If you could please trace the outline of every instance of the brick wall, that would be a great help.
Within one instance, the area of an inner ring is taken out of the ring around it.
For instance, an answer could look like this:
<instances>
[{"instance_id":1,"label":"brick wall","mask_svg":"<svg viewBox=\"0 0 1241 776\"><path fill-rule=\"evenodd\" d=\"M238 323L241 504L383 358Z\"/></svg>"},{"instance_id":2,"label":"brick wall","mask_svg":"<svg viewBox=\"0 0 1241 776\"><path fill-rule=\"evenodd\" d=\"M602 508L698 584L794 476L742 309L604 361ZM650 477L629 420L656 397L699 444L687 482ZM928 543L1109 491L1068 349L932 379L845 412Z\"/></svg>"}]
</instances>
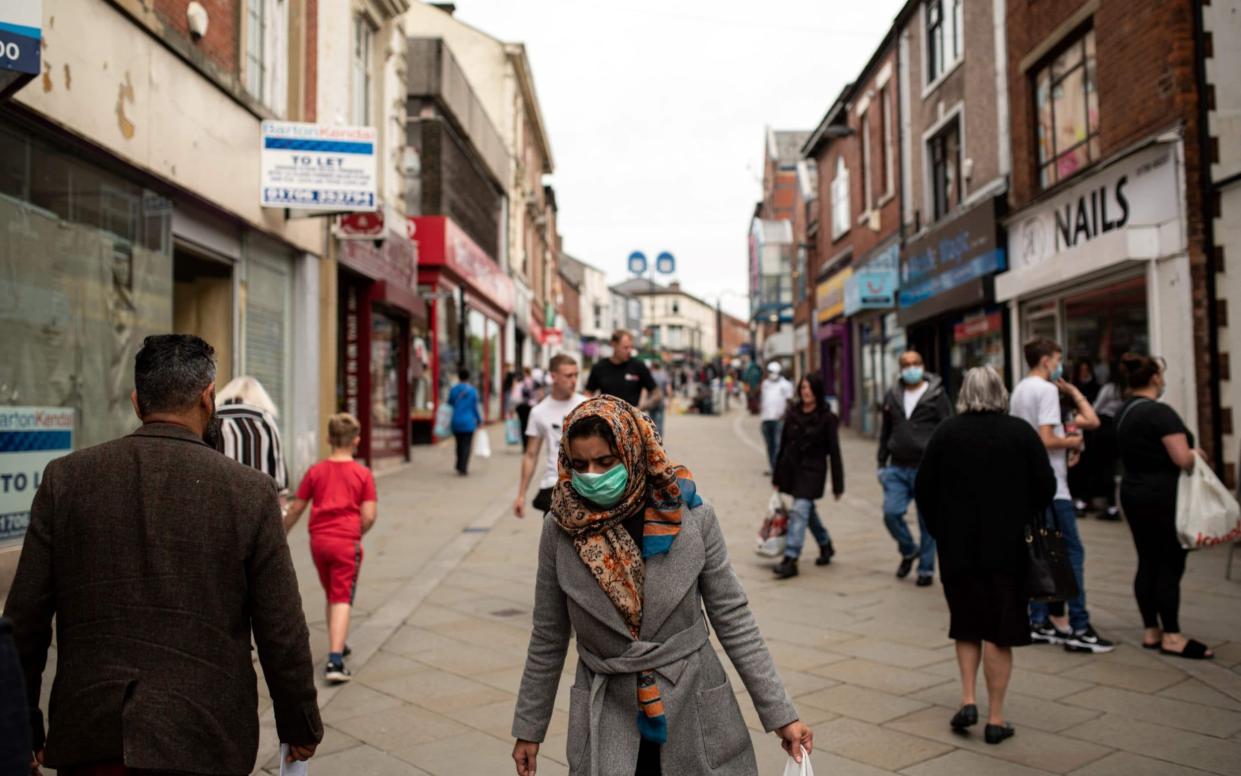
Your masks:
<instances>
[{"instance_id":1,"label":"brick wall","mask_svg":"<svg viewBox=\"0 0 1241 776\"><path fill-rule=\"evenodd\" d=\"M1213 415L1208 309L1212 303L1207 290L1198 106L1192 0L1103 0L1092 18L1096 38L1101 158L1105 159L1141 140L1179 126L1183 128L1188 250L1191 278L1193 330L1199 444L1212 453L1216 419ZM1008 0L1008 61L1013 162L1011 204L1020 207L1040 194L1035 169L1037 161L1033 93L1030 72L1021 71L1021 61L1063 26L1085 3L1078 0Z\"/></svg>"},{"instance_id":2,"label":"brick wall","mask_svg":"<svg viewBox=\"0 0 1241 776\"><path fill-rule=\"evenodd\" d=\"M203 38L193 45L221 75L237 76L239 72L240 18L241 0L198 0L208 13L209 22L207 33ZM178 37L187 42L192 42L188 27L186 12L190 0L150 0L155 12L165 26L164 34Z\"/></svg>"}]
</instances>

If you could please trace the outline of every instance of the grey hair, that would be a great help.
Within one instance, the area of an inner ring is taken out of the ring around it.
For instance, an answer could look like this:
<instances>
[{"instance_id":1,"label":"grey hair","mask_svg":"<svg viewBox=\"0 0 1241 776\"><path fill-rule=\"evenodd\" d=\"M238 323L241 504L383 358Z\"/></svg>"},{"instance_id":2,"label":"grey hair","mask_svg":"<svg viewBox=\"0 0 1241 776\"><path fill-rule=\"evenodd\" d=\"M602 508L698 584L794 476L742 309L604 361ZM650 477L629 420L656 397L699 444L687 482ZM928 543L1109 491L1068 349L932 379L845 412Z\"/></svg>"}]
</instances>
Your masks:
<instances>
[{"instance_id":1,"label":"grey hair","mask_svg":"<svg viewBox=\"0 0 1241 776\"><path fill-rule=\"evenodd\" d=\"M218 407L230 402L235 401L259 408L274 417L278 417L278 409L269 395L260 382L251 375L236 377L216 392L216 402Z\"/></svg>"},{"instance_id":2,"label":"grey hair","mask_svg":"<svg viewBox=\"0 0 1241 776\"><path fill-rule=\"evenodd\" d=\"M135 357L134 378L139 412L143 416L156 412L182 412L194 406L202 392L214 382L216 374L215 353L211 345L196 336L183 334L167 334L147 336Z\"/></svg>"},{"instance_id":3,"label":"grey hair","mask_svg":"<svg viewBox=\"0 0 1241 776\"><path fill-rule=\"evenodd\" d=\"M991 366L970 368L965 375L956 405L958 413L1008 412L1009 395L998 372Z\"/></svg>"}]
</instances>

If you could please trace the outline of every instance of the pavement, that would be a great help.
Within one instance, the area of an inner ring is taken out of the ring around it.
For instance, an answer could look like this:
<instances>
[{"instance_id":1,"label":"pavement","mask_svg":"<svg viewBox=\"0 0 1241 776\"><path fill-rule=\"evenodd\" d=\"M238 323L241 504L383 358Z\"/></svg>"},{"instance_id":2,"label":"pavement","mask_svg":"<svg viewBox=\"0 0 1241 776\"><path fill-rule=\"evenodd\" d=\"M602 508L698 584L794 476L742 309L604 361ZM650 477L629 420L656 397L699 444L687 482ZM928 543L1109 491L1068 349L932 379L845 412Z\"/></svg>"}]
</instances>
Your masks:
<instances>
[{"instance_id":1,"label":"pavement","mask_svg":"<svg viewBox=\"0 0 1241 776\"><path fill-rule=\"evenodd\" d=\"M669 414L666 429L671 456L692 468L701 494L715 505L738 574L787 689L816 739L812 762L818 774L936 776L940 774L1137 776L1241 773L1241 561L1233 582L1225 580L1226 547L1192 553L1182 588L1184 629L1216 650L1218 658L1208 664L1161 656L1140 649L1141 623L1130 589L1136 556L1125 524L1083 520L1088 602L1096 629L1119 644L1111 655L1079 655L1044 645L1017 649L1006 711L1018 734L997 747L984 744L979 726L971 736L951 733L948 722L959 701L958 673L941 589L894 578L898 554L882 523L873 441L844 432L846 496L819 502L838 554L828 568L804 561L799 578L774 581L768 560L754 554L754 536L770 494L757 419L735 411L718 417ZM311 773L387 775L513 774L509 730L530 629L540 516L511 517L520 455L502 444L502 429L492 428L493 458L474 461L466 479L452 473L451 445L416 448L412 463L379 476L379 522L367 537L351 635L353 683L319 689L326 735L310 766ZM323 597L311 564L304 522L289 537L318 666L326 656ZM576 656L571 646L549 734L540 751L539 776L566 774L567 708ZM740 683L725 660L751 730L762 774L781 774L786 760L774 735L764 734ZM278 773L274 724L266 699L261 710L263 737L256 773ZM980 678L980 712L986 713Z\"/></svg>"}]
</instances>

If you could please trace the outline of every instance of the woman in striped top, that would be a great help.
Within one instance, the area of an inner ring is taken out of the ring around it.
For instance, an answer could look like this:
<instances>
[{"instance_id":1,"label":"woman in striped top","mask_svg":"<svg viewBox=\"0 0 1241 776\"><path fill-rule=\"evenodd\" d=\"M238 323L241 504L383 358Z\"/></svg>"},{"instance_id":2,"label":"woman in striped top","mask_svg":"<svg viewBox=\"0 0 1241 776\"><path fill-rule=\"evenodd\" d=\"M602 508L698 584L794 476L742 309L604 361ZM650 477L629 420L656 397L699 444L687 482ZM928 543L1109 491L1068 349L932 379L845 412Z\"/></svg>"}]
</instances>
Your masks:
<instances>
[{"instance_id":1,"label":"woman in striped top","mask_svg":"<svg viewBox=\"0 0 1241 776\"><path fill-rule=\"evenodd\" d=\"M286 499L288 487L288 474L277 420L278 410L259 381L250 375L234 378L216 394L217 414L221 422L222 453L242 464L260 470L274 479L283 506Z\"/></svg>"}]
</instances>

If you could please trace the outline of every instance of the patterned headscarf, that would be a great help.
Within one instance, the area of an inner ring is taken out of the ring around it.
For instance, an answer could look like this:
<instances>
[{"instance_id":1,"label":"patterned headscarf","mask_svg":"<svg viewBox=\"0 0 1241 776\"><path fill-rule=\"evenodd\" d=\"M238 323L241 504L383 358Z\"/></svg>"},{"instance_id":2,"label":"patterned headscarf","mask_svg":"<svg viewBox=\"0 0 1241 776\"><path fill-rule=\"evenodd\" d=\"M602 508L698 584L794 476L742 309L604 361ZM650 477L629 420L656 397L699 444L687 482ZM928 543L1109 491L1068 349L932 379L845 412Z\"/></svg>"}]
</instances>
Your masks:
<instances>
[{"instance_id":1,"label":"patterned headscarf","mask_svg":"<svg viewBox=\"0 0 1241 776\"><path fill-rule=\"evenodd\" d=\"M577 552L623 618L633 638L638 639L642 621L645 558L668 553L681 527L683 511L701 505L690 471L669 461L651 417L616 397L601 395L578 406L566 419L559 455L559 478L552 496L552 513L562 529L572 537ZM616 454L628 472L628 485L619 503L605 510L581 497L572 487L568 434L575 424L589 417L599 417L607 423L615 440ZM638 675L639 727L644 739L656 743L666 743L667 727L655 673L646 670ZM644 510L643 545L641 552L622 522L639 511Z\"/></svg>"}]
</instances>

